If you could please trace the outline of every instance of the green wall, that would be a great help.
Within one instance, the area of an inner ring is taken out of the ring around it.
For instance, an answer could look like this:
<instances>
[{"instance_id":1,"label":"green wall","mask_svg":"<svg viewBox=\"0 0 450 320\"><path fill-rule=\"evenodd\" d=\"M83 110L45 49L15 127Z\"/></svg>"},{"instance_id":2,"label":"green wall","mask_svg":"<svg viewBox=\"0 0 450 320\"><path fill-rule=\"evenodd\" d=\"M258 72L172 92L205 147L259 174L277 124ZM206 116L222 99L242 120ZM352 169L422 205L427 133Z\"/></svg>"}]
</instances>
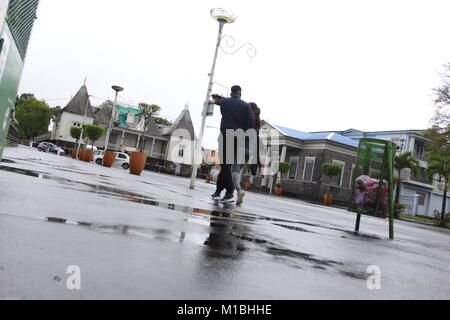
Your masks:
<instances>
[{"instance_id":1,"label":"green wall","mask_svg":"<svg viewBox=\"0 0 450 320\"><path fill-rule=\"evenodd\" d=\"M0 56L0 160L1 160L11 119L11 113L14 108L14 104L23 67L23 62L13 39L7 23L3 23L0 39L4 40Z\"/></svg>"}]
</instances>

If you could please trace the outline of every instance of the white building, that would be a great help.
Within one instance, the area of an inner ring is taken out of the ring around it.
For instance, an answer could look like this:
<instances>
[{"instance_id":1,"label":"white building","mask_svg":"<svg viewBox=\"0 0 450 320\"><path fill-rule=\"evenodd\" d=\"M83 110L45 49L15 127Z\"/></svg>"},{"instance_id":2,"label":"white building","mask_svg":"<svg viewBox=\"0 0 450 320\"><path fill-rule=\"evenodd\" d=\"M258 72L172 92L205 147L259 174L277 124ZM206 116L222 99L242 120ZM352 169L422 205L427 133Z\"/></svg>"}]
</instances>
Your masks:
<instances>
[{"instance_id":1,"label":"white building","mask_svg":"<svg viewBox=\"0 0 450 320\"><path fill-rule=\"evenodd\" d=\"M186 106L171 126L158 125L152 118L144 135L143 123L137 106L121 104L117 107L107 148L111 150L132 152L137 150L141 143L145 141L143 150L148 156L148 163L159 167L166 166L166 162L173 162L170 166L176 167L176 171L180 174L189 175L188 171L193 162L193 153L196 137L189 110ZM91 105L87 88L83 85L55 120L52 134L40 137L40 141L52 141L65 148L74 148L76 140L70 136L70 127L75 126L81 126L85 124L96 124L108 128L111 120L114 103L108 100L95 107ZM119 122L119 108L128 111L125 126ZM94 143L99 149L104 149L106 134Z\"/></svg>"},{"instance_id":2,"label":"white building","mask_svg":"<svg viewBox=\"0 0 450 320\"><path fill-rule=\"evenodd\" d=\"M86 86L83 85L76 94L62 110L62 111L55 120L50 139L65 145L65 143L75 144L76 140L70 136L70 127L75 126L81 127L84 124L94 124L94 116Z\"/></svg>"}]
</instances>

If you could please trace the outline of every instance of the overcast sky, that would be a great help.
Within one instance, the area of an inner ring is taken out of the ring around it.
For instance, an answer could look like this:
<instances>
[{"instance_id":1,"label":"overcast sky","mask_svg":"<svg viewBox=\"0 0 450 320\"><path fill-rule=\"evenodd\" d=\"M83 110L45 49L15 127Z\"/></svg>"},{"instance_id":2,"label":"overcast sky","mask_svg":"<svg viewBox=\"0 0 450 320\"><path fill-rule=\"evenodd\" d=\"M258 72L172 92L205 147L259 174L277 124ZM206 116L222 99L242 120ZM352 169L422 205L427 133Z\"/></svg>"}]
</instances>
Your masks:
<instances>
[{"instance_id":1,"label":"overcast sky","mask_svg":"<svg viewBox=\"0 0 450 320\"><path fill-rule=\"evenodd\" d=\"M223 7L233 11L237 17L235 23L224 26L224 34L231 35L239 43L252 43L257 49L257 56L250 60L244 48L232 56L219 52L215 80L226 88L238 83L243 88L243 100L256 102L262 111L262 118L277 124L303 131L345 130L352 127L365 131L426 128L433 112L432 88L440 83L439 75L443 64L450 62L450 0L399 1L328 0L294 1L231 0L159 1L135 0L41 0L35 25L29 47L19 93L32 92L40 99L45 99L51 106L64 105L77 92L87 75L87 86L94 105L100 104L102 99L113 98L112 84L125 87L120 100L131 103L146 102L162 106L162 116L174 120L187 102L198 133L201 117L201 110L206 93L218 26L209 13L212 8ZM204 146L215 148L220 120L220 110L208 119ZM214 92L225 93L225 89L216 84Z\"/></svg>"}]
</instances>

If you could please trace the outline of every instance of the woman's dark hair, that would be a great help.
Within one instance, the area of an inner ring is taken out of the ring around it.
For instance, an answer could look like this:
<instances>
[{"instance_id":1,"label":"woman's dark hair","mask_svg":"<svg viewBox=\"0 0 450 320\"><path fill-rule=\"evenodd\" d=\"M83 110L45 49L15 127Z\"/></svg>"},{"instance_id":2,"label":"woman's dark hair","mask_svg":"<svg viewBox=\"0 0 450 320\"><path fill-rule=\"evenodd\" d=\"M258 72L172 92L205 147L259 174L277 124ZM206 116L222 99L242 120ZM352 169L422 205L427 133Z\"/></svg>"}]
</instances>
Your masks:
<instances>
[{"instance_id":1,"label":"woman's dark hair","mask_svg":"<svg viewBox=\"0 0 450 320\"><path fill-rule=\"evenodd\" d=\"M256 125L256 129L259 129L261 124L260 115L261 110L260 109L257 105L256 103L252 102L248 103L250 104L252 111L253 114L255 119Z\"/></svg>"}]
</instances>

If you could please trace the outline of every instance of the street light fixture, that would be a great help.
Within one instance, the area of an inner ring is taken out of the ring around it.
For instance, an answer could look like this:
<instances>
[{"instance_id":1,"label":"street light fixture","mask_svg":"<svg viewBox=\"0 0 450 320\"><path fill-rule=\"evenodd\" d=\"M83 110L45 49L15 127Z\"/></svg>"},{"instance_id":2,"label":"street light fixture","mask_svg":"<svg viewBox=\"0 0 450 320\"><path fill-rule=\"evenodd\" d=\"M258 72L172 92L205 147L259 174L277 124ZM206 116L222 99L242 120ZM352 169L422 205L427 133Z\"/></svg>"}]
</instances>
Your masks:
<instances>
[{"instance_id":1,"label":"street light fixture","mask_svg":"<svg viewBox=\"0 0 450 320\"><path fill-rule=\"evenodd\" d=\"M115 92L115 99L113 109L112 109L110 121L105 140L104 151L107 151L109 142L110 135L112 128L113 119L115 118L116 113L116 109L118 92L120 92L124 90L123 88L119 86L113 85L112 88Z\"/></svg>"},{"instance_id":2,"label":"street light fixture","mask_svg":"<svg viewBox=\"0 0 450 320\"><path fill-rule=\"evenodd\" d=\"M216 44L214 57L211 71L209 74L209 80L207 92L202 112L202 123L200 129L199 136L195 146L193 166L191 176L190 185L189 187L194 190L197 175L197 171L198 167L196 156L200 155L207 114L208 116L208 111L209 101L212 90L214 74L217 59L218 51L222 37L222 33L223 27L226 24L232 23L236 20L236 16L231 12L221 8L215 8L210 11L211 17L216 20L219 24L219 29Z\"/></svg>"}]
</instances>

